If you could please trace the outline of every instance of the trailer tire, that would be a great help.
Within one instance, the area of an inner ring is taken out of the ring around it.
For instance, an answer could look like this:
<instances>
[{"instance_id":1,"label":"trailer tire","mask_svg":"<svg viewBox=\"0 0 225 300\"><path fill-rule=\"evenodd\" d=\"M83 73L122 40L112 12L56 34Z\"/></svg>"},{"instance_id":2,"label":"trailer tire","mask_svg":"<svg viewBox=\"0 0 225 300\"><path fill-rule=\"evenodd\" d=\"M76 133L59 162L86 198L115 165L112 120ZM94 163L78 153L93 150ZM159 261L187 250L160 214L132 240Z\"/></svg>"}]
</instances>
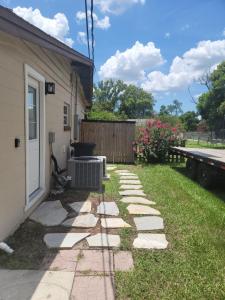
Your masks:
<instances>
[{"instance_id":1,"label":"trailer tire","mask_svg":"<svg viewBox=\"0 0 225 300\"><path fill-rule=\"evenodd\" d=\"M194 179L192 180L196 179L197 175L198 162L196 160L188 158L186 162L186 168L188 172L188 176L192 179Z\"/></svg>"},{"instance_id":2,"label":"trailer tire","mask_svg":"<svg viewBox=\"0 0 225 300\"><path fill-rule=\"evenodd\" d=\"M200 163L198 166L197 179L199 184L203 187L208 189L213 188L213 187L215 183L215 173L212 167L209 166L203 163Z\"/></svg>"}]
</instances>

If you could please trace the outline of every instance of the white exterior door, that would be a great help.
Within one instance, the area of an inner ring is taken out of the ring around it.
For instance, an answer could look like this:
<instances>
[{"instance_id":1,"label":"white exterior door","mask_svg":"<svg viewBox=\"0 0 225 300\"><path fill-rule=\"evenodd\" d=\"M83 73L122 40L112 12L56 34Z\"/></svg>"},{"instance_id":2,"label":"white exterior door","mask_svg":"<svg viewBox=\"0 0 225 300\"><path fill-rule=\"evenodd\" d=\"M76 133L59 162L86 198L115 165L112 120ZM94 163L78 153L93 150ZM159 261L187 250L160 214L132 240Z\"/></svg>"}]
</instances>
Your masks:
<instances>
[{"instance_id":1,"label":"white exterior door","mask_svg":"<svg viewBox=\"0 0 225 300\"><path fill-rule=\"evenodd\" d=\"M28 118L28 148L29 154L28 152L29 162L28 160L29 167L28 171L29 185L29 198L34 193L39 190L40 186L40 99L39 82L29 77L28 80L27 110Z\"/></svg>"},{"instance_id":2,"label":"white exterior door","mask_svg":"<svg viewBox=\"0 0 225 300\"><path fill-rule=\"evenodd\" d=\"M25 117L26 147L26 197L25 210L29 210L46 192L45 172L45 78L33 68L25 64L25 93L26 97L25 102Z\"/></svg>"}]
</instances>

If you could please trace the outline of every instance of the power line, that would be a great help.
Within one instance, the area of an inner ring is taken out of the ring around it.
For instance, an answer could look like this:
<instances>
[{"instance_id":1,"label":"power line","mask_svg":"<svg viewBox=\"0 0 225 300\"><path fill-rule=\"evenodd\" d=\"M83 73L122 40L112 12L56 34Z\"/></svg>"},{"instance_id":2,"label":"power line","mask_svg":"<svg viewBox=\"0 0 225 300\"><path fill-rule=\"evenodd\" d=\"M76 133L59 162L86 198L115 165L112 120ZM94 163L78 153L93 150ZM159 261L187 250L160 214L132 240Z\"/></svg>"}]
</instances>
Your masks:
<instances>
[{"instance_id":1,"label":"power line","mask_svg":"<svg viewBox=\"0 0 225 300\"><path fill-rule=\"evenodd\" d=\"M87 2L87 0L85 0L85 7L86 21L86 32L87 38L88 52L88 56L90 59L90 46L89 41L90 43L89 36L89 30L88 17Z\"/></svg>"},{"instance_id":2,"label":"power line","mask_svg":"<svg viewBox=\"0 0 225 300\"><path fill-rule=\"evenodd\" d=\"M94 25L93 10L93 0L91 0L91 32L92 48L92 59L94 63L94 41L95 43L94 38Z\"/></svg>"}]
</instances>

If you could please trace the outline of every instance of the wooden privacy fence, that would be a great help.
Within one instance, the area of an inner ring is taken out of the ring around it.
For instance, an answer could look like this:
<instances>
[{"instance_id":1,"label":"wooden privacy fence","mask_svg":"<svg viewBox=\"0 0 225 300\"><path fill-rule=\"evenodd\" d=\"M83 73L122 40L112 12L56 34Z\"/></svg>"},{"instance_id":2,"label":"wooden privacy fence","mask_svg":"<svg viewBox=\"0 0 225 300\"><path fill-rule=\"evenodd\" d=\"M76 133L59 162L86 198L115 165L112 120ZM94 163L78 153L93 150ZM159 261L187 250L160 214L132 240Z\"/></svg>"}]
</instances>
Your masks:
<instances>
[{"instance_id":1,"label":"wooden privacy fence","mask_svg":"<svg viewBox=\"0 0 225 300\"><path fill-rule=\"evenodd\" d=\"M108 162L117 163L134 163L133 141L135 140L135 122L131 121L101 121L83 120L81 124L81 142L94 143L96 144L94 154L106 156Z\"/></svg>"}]
</instances>

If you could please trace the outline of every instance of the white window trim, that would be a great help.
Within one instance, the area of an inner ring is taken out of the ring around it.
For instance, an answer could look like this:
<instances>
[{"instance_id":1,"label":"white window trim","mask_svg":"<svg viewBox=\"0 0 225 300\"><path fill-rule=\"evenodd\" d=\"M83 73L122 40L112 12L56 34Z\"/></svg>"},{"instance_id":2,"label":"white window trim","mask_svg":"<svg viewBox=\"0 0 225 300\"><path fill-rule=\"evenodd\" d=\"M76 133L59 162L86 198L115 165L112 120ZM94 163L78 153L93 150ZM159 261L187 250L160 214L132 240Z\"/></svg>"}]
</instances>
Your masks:
<instances>
[{"instance_id":1,"label":"white window trim","mask_svg":"<svg viewBox=\"0 0 225 300\"><path fill-rule=\"evenodd\" d=\"M26 196L25 211L29 210L44 194L46 190L45 175L45 132L46 128L45 119L45 78L35 70L31 67L25 63L24 67L25 73L25 133L26 155ZM29 180L28 176L29 172L29 142L28 144L29 138L29 130L28 125L29 117L27 108L28 102L27 104L28 99L27 94L28 96L28 87L29 77L30 77L36 80L40 83L40 187L37 192L36 191L30 200L29 193Z\"/></svg>"}]
</instances>

